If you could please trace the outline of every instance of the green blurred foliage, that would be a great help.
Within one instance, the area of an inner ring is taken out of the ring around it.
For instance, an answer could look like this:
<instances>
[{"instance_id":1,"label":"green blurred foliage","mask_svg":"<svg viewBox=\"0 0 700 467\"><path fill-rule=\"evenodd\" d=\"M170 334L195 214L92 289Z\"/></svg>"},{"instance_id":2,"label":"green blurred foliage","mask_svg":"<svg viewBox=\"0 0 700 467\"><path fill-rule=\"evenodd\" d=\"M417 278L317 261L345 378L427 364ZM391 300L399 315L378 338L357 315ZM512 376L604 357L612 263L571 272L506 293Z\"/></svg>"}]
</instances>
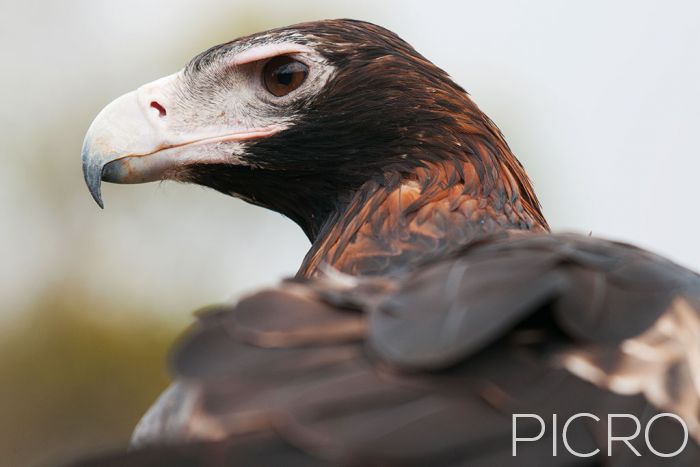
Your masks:
<instances>
[{"instance_id":1,"label":"green blurred foliage","mask_svg":"<svg viewBox=\"0 0 700 467\"><path fill-rule=\"evenodd\" d=\"M168 382L164 361L165 355L177 332L177 326L149 318L145 309L141 320L118 321L101 319L96 304L80 303L69 293L48 294L19 322L9 329L4 329L0 349L0 415L0 450L3 466L38 465L55 465L83 454L126 445L135 423Z\"/></svg>"}]
</instances>

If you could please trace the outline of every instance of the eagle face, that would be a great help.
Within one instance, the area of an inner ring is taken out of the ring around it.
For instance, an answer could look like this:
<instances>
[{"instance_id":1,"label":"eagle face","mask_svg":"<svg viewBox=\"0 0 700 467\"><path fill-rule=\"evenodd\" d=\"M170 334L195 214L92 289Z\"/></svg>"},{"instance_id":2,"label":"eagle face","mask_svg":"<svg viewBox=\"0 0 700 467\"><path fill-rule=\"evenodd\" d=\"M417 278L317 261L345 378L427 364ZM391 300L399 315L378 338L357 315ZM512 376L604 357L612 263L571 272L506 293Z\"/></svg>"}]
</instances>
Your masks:
<instances>
[{"instance_id":1,"label":"eagle face","mask_svg":"<svg viewBox=\"0 0 700 467\"><path fill-rule=\"evenodd\" d=\"M118 183L138 183L165 179L188 180L192 175L191 166L211 164L258 166L262 162L249 159L250 147L254 141L274 136L293 125L299 113L324 86L335 69L325 58L307 44L308 40L292 30L246 38L212 48L196 57L181 71L145 85L116 99L97 116L87 133L82 152L86 181L97 202L101 205L100 180Z\"/></svg>"},{"instance_id":2,"label":"eagle face","mask_svg":"<svg viewBox=\"0 0 700 467\"><path fill-rule=\"evenodd\" d=\"M310 219L322 219L361 185L391 170L407 174L430 158L449 157L460 144L455 135L465 133L456 120L460 118L485 119L462 88L395 34L379 26L351 20L328 20L301 24L260 33L211 48L190 61L182 71L143 86L113 101L97 116L87 133L82 152L84 175L93 197L102 206L100 182L137 183L169 179L200 184L281 212L304 227Z\"/></svg>"}]
</instances>

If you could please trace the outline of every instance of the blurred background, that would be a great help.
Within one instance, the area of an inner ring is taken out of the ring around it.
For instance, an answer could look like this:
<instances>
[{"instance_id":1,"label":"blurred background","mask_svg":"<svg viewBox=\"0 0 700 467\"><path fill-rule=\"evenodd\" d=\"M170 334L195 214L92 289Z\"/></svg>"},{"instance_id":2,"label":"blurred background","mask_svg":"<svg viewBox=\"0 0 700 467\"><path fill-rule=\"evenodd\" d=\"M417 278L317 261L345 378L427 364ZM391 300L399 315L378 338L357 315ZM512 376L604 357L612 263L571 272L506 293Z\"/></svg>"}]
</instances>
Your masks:
<instances>
[{"instance_id":1,"label":"blurred background","mask_svg":"<svg viewBox=\"0 0 700 467\"><path fill-rule=\"evenodd\" d=\"M201 188L170 183L103 187L106 210L98 209L81 180L80 149L84 133L97 112L112 99L147 82L178 70L195 54L212 45L264 29L320 18L350 17L372 21L394 30L468 89L482 109L495 120L532 177L553 229L573 230L635 242L700 271L698 183L700 168L700 8L692 1L577 2L541 1L390 2L165 0L75 1L0 1L0 329L0 463L4 466L44 466L100 449L124 446L136 421L168 382L164 361L168 346L190 321L192 311L207 304L230 299L294 273L309 245L301 231L284 217Z\"/></svg>"}]
</instances>

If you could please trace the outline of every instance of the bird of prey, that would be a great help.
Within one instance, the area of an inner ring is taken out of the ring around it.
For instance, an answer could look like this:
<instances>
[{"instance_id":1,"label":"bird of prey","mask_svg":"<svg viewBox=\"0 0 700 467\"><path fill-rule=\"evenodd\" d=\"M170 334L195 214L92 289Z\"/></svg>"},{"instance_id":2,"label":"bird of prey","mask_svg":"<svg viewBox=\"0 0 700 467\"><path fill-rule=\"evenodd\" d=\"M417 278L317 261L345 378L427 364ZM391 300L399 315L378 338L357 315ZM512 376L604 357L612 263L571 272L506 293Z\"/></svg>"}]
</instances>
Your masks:
<instances>
[{"instance_id":1,"label":"bird of prey","mask_svg":"<svg viewBox=\"0 0 700 467\"><path fill-rule=\"evenodd\" d=\"M581 235L551 233L529 179L498 129L458 84L394 33L373 24L351 20L324 20L275 29L217 45L193 58L181 71L143 86L113 101L96 118L86 134L82 155L85 179L94 199L102 206L100 182L133 183L167 180L199 184L283 214L299 225L313 244L294 278L235 303L220 304L202 312L174 349L170 363L174 381L136 427L131 453L102 459L93 465L448 466L699 465L700 453L700 276L666 259L627 244Z\"/></svg>"}]
</instances>

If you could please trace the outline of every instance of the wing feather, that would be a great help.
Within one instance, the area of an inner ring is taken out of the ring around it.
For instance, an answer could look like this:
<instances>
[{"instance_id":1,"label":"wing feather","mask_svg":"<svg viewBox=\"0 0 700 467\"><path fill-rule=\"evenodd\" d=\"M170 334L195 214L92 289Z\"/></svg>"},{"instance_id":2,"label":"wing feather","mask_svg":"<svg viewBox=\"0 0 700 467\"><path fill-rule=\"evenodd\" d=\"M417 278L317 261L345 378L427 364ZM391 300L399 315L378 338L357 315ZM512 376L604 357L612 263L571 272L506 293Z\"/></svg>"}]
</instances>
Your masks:
<instances>
[{"instance_id":1,"label":"wing feather","mask_svg":"<svg viewBox=\"0 0 700 467\"><path fill-rule=\"evenodd\" d=\"M167 423L144 424L138 443L218 441L247 453L249 440L263 439L272 443L271 454L331 465L525 465L590 465L603 459L576 458L563 451L551 457L551 432L539 443L525 443L517 459L511 455L512 413L535 413L550 421L554 413L562 420L575 413L589 412L604 420L608 413L633 413L644 422L661 411L674 411L687 421L694 440L670 465L696 465L698 460L700 397L700 280L697 275L658 256L624 244L575 235L523 234L482 239L441 260L428 263L415 272L395 279L351 278L331 273L318 279L293 281L248 297L235 305L223 305L205 311L175 349L171 360L177 388L160 403L160 412L173 415ZM583 421L570 430L569 440L580 451L607 450L606 424ZM620 448L609 465L664 465L658 457L630 457L630 452ZM664 421L654 436L659 449L675 450L675 428ZM271 465L261 453L258 465ZM540 428L523 425L523 434Z\"/></svg>"}]
</instances>

